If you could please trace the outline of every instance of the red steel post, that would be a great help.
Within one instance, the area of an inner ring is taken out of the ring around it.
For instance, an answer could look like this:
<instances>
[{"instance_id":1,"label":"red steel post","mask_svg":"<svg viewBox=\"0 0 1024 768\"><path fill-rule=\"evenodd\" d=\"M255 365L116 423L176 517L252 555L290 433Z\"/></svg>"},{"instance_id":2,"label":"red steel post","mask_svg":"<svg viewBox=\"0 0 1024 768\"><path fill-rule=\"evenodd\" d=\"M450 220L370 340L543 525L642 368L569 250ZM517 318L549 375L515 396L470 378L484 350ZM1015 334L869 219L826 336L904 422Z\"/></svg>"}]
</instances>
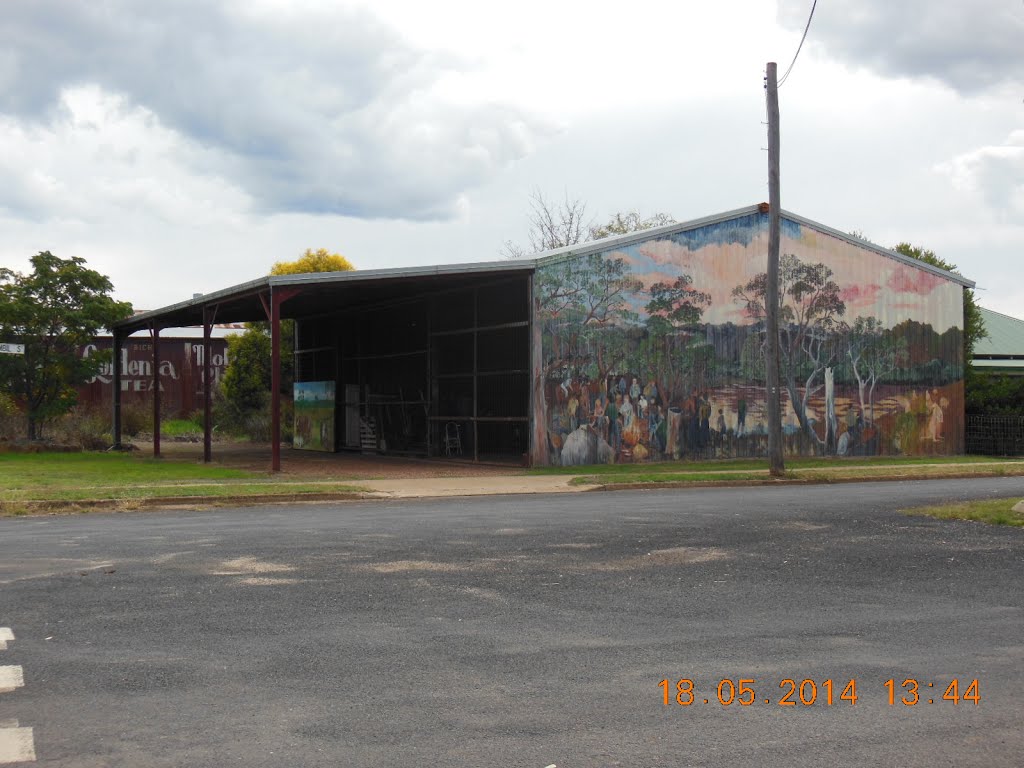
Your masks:
<instances>
[{"instance_id":1,"label":"red steel post","mask_svg":"<svg viewBox=\"0 0 1024 768\"><path fill-rule=\"evenodd\" d=\"M212 329L217 307L203 307L203 389L204 425L203 458L205 464L212 461L212 346L211 341Z\"/></svg>"},{"instance_id":2,"label":"red steel post","mask_svg":"<svg viewBox=\"0 0 1024 768\"><path fill-rule=\"evenodd\" d=\"M160 327L154 323L151 327L152 347L152 367L153 415L153 454L155 458L160 458L160 414L161 408L160 385L160 345L159 341Z\"/></svg>"}]
</instances>

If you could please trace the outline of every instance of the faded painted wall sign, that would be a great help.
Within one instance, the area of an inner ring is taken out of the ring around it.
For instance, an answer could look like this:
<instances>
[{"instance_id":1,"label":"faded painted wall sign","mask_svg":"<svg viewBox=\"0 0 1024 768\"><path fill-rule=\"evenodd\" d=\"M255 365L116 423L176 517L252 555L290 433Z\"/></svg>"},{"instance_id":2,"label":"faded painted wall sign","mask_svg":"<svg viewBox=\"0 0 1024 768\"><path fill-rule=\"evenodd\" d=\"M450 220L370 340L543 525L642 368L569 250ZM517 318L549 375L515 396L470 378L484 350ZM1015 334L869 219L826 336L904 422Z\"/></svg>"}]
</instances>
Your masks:
<instances>
[{"instance_id":1,"label":"faded painted wall sign","mask_svg":"<svg viewBox=\"0 0 1024 768\"><path fill-rule=\"evenodd\" d=\"M161 357L159 383L164 406L168 413L186 416L201 406L203 395L203 345L192 339L161 338L160 347ZM120 370L123 404L149 403L154 384L151 341L144 339L128 339L124 344L117 364ZM87 404L107 405L112 403L112 386L115 361L109 360L101 365L98 373L79 388L79 401ZM228 362L228 352L226 339L216 338L211 341L212 380L215 385L222 379ZM112 342L108 339L98 339L93 343L84 346L80 352L84 359L100 353L111 354Z\"/></svg>"}]
</instances>

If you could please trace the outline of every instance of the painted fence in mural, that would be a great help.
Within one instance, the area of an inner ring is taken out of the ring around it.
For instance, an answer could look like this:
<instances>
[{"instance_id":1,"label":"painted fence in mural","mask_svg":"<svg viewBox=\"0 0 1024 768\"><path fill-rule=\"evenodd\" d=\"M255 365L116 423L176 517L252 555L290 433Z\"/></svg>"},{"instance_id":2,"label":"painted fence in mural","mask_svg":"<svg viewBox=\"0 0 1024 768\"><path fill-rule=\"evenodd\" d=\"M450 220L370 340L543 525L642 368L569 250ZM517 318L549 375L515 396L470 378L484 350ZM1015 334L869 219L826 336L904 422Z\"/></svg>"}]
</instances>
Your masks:
<instances>
[{"instance_id":1,"label":"painted fence in mural","mask_svg":"<svg viewBox=\"0 0 1024 768\"><path fill-rule=\"evenodd\" d=\"M760 456L768 451L763 349L767 214L753 214L597 253L563 258L539 265L535 278L535 464L571 464ZM780 270L780 337L784 444L788 454L844 455L953 454L963 451L962 287L955 282L806 225L783 218Z\"/></svg>"}]
</instances>

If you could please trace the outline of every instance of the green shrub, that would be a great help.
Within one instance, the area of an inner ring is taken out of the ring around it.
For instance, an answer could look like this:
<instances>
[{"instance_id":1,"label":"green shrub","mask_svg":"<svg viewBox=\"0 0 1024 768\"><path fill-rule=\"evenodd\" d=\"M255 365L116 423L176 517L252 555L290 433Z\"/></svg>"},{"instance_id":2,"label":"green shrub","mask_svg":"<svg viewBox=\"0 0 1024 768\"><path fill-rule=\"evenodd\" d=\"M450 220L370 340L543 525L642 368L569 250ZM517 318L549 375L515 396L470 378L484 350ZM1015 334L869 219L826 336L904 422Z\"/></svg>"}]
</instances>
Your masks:
<instances>
[{"instance_id":1,"label":"green shrub","mask_svg":"<svg viewBox=\"0 0 1024 768\"><path fill-rule=\"evenodd\" d=\"M271 400L269 392L264 392L256 403L250 403L248 408L243 409L225 396L219 387L214 391L213 404L213 420L216 433L254 442L269 442L271 437ZM281 442L291 442L293 434L293 405L290 398L281 398Z\"/></svg>"},{"instance_id":2,"label":"green shrub","mask_svg":"<svg viewBox=\"0 0 1024 768\"><path fill-rule=\"evenodd\" d=\"M983 373L972 369L966 379L966 412L972 414L1003 415L1024 414L1024 376L1010 376L1002 374Z\"/></svg>"},{"instance_id":3,"label":"green shrub","mask_svg":"<svg viewBox=\"0 0 1024 768\"><path fill-rule=\"evenodd\" d=\"M141 433L151 431L152 425L152 407L142 403L136 403L128 405L122 405L121 414L121 421L122 435L128 437L135 437Z\"/></svg>"},{"instance_id":4,"label":"green shrub","mask_svg":"<svg viewBox=\"0 0 1024 768\"><path fill-rule=\"evenodd\" d=\"M50 430L53 440L64 445L80 447L85 450L105 450L112 444L111 425L111 414L108 410L90 406L76 405L69 412L59 419L54 421Z\"/></svg>"},{"instance_id":5,"label":"green shrub","mask_svg":"<svg viewBox=\"0 0 1024 768\"><path fill-rule=\"evenodd\" d=\"M271 410L269 396L265 405L259 409L243 414L241 420L241 431L246 438L253 442L271 442ZM293 439L294 423L294 408L291 400L282 398L280 423L281 441L289 444Z\"/></svg>"},{"instance_id":6,"label":"green shrub","mask_svg":"<svg viewBox=\"0 0 1024 768\"><path fill-rule=\"evenodd\" d=\"M22 436L24 429L24 415L13 398L8 393L0 391L0 440L15 440Z\"/></svg>"}]
</instances>

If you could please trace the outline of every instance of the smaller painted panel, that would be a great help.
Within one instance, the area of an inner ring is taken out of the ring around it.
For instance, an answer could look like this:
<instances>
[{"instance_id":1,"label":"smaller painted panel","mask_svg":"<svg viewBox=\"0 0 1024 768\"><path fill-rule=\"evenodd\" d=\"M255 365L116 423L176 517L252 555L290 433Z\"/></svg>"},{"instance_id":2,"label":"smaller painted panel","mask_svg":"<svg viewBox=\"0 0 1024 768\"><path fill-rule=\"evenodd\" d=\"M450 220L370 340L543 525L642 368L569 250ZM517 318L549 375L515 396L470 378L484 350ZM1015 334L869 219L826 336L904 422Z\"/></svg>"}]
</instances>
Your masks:
<instances>
[{"instance_id":1,"label":"smaller painted panel","mask_svg":"<svg viewBox=\"0 0 1024 768\"><path fill-rule=\"evenodd\" d=\"M298 382L294 384L294 429L293 446L299 449L330 452L335 452L335 381L323 382Z\"/></svg>"}]
</instances>

